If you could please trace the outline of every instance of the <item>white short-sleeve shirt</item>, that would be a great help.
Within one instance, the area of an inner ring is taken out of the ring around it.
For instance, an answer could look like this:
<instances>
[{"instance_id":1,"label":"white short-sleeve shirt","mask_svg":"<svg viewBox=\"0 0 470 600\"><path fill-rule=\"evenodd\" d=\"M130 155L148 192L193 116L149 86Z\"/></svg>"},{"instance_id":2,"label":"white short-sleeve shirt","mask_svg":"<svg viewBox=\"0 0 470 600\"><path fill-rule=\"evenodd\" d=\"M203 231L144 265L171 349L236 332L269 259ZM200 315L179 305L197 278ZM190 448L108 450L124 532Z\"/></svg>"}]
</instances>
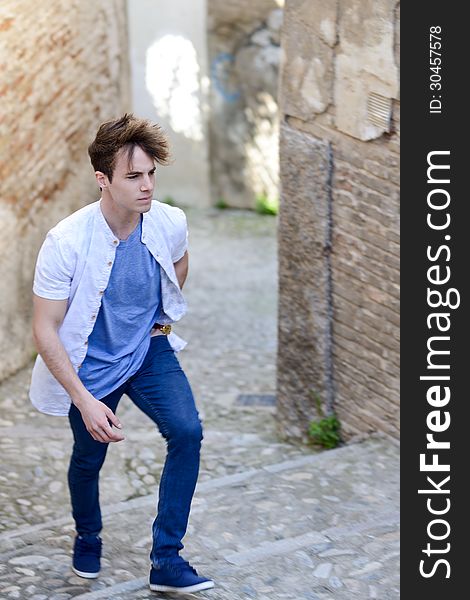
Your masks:
<instances>
[{"instance_id":1,"label":"white short-sleeve shirt","mask_svg":"<svg viewBox=\"0 0 470 600\"><path fill-rule=\"evenodd\" d=\"M67 312L59 331L59 336L75 369L79 368L87 353L87 340L93 328L101 303L101 299L108 282L119 241L110 228L101 212L101 202L97 201L80 209L60 222L49 231L39 252L35 272L33 291L37 296L53 300L68 300ZM157 322L164 324L170 324L180 319L186 311L186 304L177 280L174 265L186 253L188 242L188 232L185 214L181 209L153 200L151 210L143 215L141 239L160 266L162 298L162 310ZM71 399L63 387L49 371L42 358L38 355L33 369L30 390L30 398L34 406L43 413L54 415L68 415ZM174 351L180 351L187 343L172 332L168 338Z\"/></svg>"}]
</instances>

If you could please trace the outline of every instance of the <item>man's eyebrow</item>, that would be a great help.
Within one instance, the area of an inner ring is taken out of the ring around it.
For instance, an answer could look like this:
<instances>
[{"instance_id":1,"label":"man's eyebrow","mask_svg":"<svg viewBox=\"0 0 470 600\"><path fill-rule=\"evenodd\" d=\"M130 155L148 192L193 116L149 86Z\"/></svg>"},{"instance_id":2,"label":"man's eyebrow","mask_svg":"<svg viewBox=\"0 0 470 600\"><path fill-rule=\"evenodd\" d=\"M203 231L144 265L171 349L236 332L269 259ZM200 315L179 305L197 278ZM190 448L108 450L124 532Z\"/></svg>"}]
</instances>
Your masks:
<instances>
[{"instance_id":1,"label":"man's eyebrow","mask_svg":"<svg viewBox=\"0 0 470 600\"><path fill-rule=\"evenodd\" d=\"M144 172L138 171L133 170L126 173L128 175L138 174L142 174ZM155 165L153 168L149 170L149 172L157 170L156 169Z\"/></svg>"}]
</instances>

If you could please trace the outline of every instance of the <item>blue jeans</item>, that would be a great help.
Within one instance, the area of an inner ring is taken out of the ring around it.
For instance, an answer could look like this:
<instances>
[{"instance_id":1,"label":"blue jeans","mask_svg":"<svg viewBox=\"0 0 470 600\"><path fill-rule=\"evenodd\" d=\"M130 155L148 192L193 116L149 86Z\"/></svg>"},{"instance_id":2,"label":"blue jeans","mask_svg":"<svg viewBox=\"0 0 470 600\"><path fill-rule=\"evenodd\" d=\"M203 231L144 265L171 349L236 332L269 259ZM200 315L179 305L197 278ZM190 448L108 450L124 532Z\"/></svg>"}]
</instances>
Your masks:
<instances>
[{"instance_id":1,"label":"blue jeans","mask_svg":"<svg viewBox=\"0 0 470 600\"><path fill-rule=\"evenodd\" d=\"M165 335L151 337L149 350L139 371L113 392L101 399L114 413L122 395L127 394L138 407L155 422L167 443L167 455L160 481L157 514L152 527L153 543L150 557L153 564L176 557L183 547L182 540L186 532L191 503L198 475L200 449L202 438L202 427L189 383ZM77 533L81 535L97 535L102 529L98 482L100 470L104 462L108 444L95 441L86 429L79 411L73 403L68 414L74 438L74 444L68 474L73 516L76 524Z\"/></svg>"}]
</instances>

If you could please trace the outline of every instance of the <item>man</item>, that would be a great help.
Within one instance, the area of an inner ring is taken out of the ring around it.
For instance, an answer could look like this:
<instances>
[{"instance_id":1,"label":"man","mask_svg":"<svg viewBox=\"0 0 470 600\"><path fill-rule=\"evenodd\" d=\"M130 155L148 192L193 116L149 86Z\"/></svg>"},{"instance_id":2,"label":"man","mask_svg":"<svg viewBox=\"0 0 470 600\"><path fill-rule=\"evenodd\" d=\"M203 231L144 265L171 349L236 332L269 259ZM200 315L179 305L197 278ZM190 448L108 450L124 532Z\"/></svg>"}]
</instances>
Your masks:
<instances>
[{"instance_id":1,"label":"man","mask_svg":"<svg viewBox=\"0 0 470 600\"><path fill-rule=\"evenodd\" d=\"M48 414L68 416L75 440L68 475L73 517L76 527L72 569L81 577L96 578L100 570L102 520L99 503L98 478L109 443L124 440L123 428L115 412L121 396L126 393L136 405L156 423L167 444L167 456L160 482L158 508L152 531L150 586L153 591L192 592L212 588L214 582L201 576L180 556L198 473L202 428L189 384L175 354L186 344L171 331L171 323L181 318L187 308L181 292L188 270L187 231L185 215L181 209L152 200L155 183L155 163L167 164L169 155L167 140L159 126L126 113L122 118L102 123L88 151L102 194L100 200L84 207L63 220L48 233L38 256L33 289L34 295L33 335L39 353L32 374L30 396L34 406Z\"/></svg>"}]
</instances>

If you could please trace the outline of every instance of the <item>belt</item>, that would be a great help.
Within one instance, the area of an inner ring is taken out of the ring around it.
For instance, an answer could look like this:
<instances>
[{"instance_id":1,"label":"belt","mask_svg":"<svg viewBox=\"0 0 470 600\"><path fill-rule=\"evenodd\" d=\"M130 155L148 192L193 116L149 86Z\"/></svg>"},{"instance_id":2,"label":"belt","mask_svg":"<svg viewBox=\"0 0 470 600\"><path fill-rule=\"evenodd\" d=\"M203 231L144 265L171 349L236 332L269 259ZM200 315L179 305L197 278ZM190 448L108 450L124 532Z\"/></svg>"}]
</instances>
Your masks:
<instances>
[{"instance_id":1,"label":"belt","mask_svg":"<svg viewBox=\"0 0 470 600\"><path fill-rule=\"evenodd\" d=\"M153 329L157 329L161 331L163 333L162 334L166 335L170 334L172 328L170 324L166 324L164 325L157 323L156 322L153 326Z\"/></svg>"}]
</instances>

